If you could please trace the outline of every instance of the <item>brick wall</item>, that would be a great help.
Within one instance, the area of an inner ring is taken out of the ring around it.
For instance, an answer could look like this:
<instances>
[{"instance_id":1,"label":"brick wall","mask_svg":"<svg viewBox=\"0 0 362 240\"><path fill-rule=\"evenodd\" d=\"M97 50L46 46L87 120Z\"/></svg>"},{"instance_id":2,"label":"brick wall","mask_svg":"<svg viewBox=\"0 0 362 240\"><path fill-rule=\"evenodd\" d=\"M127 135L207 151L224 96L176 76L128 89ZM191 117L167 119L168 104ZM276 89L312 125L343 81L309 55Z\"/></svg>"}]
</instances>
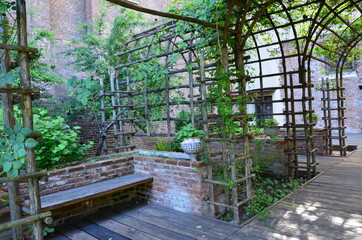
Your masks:
<instances>
[{"instance_id":1,"label":"brick wall","mask_svg":"<svg viewBox=\"0 0 362 240\"><path fill-rule=\"evenodd\" d=\"M253 162L262 162L266 163L268 173L276 177L283 177L287 176L287 166L288 158L286 154L284 153L287 148L287 143L283 140L259 139L258 138L259 145L251 141L250 143L250 147L253 154ZM259 146L260 143L261 150L256 150Z\"/></svg>"},{"instance_id":2,"label":"brick wall","mask_svg":"<svg viewBox=\"0 0 362 240\"><path fill-rule=\"evenodd\" d=\"M146 174L153 177L153 187L150 193L150 200L156 203L184 212L198 214L203 214L205 211L205 207L203 202L203 198L206 194L206 185L202 181L205 174L205 164L202 162L193 162L186 160L159 158L142 156L134 156L135 172Z\"/></svg>"},{"instance_id":3,"label":"brick wall","mask_svg":"<svg viewBox=\"0 0 362 240\"><path fill-rule=\"evenodd\" d=\"M121 157L113 159L100 161L98 162L80 165L62 169L49 172L49 176L47 182L40 181L40 194L45 195L61 191L86 185L93 183L102 181L134 173L133 157ZM27 187L27 183L24 182L20 184L22 198L28 199L27 193L28 191Z\"/></svg>"},{"instance_id":4,"label":"brick wall","mask_svg":"<svg viewBox=\"0 0 362 240\"><path fill-rule=\"evenodd\" d=\"M319 155L324 155L326 154L325 151L324 143L325 133L324 129L316 128L315 128L313 132L315 136L314 141L314 147L318 149L317 150L316 154ZM305 153L306 145L305 141L304 140L302 141L297 141L297 152L301 153ZM305 134L304 135L304 130L297 130L297 138L304 138ZM284 137L286 136L286 132L285 131L281 131L281 136Z\"/></svg>"},{"instance_id":5,"label":"brick wall","mask_svg":"<svg viewBox=\"0 0 362 240\"><path fill-rule=\"evenodd\" d=\"M250 150L253 156L253 162L262 161L260 162L265 162L268 168L268 173L276 177L281 177L286 176L287 172L286 166L287 160L287 155L284 153L287 148L287 143L283 140L275 140L262 138L258 138L255 140L250 140L249 143ZM210 148L215 152L221 151L221 144L217 143L213 143ZM241 143L236 146L237 152L242 153L243 151L243 143ZM258 142L258 144L255 143ZM260 150L257 149L260 148Z\"/></svg>"}]
</instances>

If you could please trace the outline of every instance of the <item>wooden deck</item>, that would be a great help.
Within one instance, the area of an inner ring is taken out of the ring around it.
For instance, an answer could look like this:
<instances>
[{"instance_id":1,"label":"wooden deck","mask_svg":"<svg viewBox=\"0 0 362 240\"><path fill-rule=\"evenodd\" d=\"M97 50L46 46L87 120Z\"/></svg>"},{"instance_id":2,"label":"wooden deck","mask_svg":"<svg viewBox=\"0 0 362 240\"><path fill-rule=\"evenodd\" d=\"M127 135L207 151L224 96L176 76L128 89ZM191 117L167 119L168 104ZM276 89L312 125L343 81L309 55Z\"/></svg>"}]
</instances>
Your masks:
<instances>
[{"instance_id":1,"label":"wooden deck","mask_svg":"<svg viewBox=\"0 0 362 240\"><path fill-rule=\"evenodd\" d=\"M356 142L350 142L359 145L359 149L349 157L342 160L337 158L323 158L333 162L334 166L328 166L325 162L326 172L316 179L303 189L293 194L282 202L271 209L271 213L266 222L255 220L240 229L227 239L291 239L328 240L333 239L344 240L353 240L362 239L362 143L362 134L355 138Z\"/></svg>"},{"instance_id":2,"label":"wooden deck","mask_svg":"<svg viewBox=\"0 0 362 240\"><path fill-rule=\"evenodd\" d=\"M268 217L266 222L255 220L241 228L231 224L212 219L182 213L152 204L126 209L120 207L109 209L98 214L89 216L79 221L75 221L56 228L56 234L46 239L67 239L82 240L103 239L107 240L126 239L223 239L231 240L250 239L274 239L278 240L285 239L328 240L332 239L345 240L355 240L362 239L362 134L356 138L360 149L347 159L322 157L326 172L313 181L309 185L293 194L271 209L272 213Z\"/></svg>"},{"instance_id":3,"label":"wooden deck","mask_svg":"<svg viewBox=\"0 0 362 240\"><path fill-rule=\"evenodd\" d=\"M238 226L230 224L217 220L183 213L166 208L153 204L148 204L135 207L131 207L127 209L120 207L109 208L97 214L91 215L81 220L74 221L56 228L56 234L46 239L59 240L89 240L100 239L104 240L133 239L137 240L156 239L163 239L167 240L172 239L180 240L197 239L212 239L217 240L224 239L238 230Z\"/></svg>"}]
</instances>

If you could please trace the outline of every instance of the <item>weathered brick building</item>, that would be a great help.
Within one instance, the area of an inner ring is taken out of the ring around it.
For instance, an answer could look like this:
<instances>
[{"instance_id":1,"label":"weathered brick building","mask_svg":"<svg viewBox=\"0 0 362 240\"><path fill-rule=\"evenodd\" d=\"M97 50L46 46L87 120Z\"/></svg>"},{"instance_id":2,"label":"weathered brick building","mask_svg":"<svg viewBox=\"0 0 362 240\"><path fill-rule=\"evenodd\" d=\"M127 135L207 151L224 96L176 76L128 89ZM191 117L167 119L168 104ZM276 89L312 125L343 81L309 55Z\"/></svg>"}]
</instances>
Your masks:
<instances>
[{"instance_id":1,"label":"weathered brick building","mask_svg":"<svg viewBox=\"0 0 362 240\"><path fill-rule=\"evenodd\" d=\"M56 40L54 43L47 43L47 48L49 57L52 61L54 59L55 70L57 74L67 79L74 75L82 78L88 74L75 72L72 66L67 66L71 59L62 57L62 52L63 52L70 48L69 44L72 39L80 38L79 25L86 23L92 23L99 14L101 8L106 9L107 19L107 25L110 26L119 12L120 7L116 6L109 7L109 3L103 0L81 0L77 1L67 0L34 0L28 2L28 27L30 32L34 32L38 28L54 32ZM152 0L137 0L138 4L142 6L160 10L166 7L169 0L160 0L156 1ZM50 89L50 93L54 96L59 98L67 96L65 89L61 85L54 89ZM146 21L157 21L161 18L145 14Z\"/></svg>"}]
</instances>

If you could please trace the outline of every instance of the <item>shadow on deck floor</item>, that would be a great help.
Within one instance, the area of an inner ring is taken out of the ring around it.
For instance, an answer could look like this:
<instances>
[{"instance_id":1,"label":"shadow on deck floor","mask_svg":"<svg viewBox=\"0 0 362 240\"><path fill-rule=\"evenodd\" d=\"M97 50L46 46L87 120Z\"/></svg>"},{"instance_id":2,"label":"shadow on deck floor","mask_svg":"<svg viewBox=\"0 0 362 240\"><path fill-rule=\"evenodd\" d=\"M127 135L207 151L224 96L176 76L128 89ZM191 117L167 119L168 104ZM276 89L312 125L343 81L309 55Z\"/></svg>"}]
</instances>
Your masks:
<instances>
[{"instance_id":1,"label":"shadow on deck floor","mask_svg":"<svg viewBox=\"0 0 362 240\"><path fill-rule=\"evenodd\" d=\"M109 208L103 210L96 214L88 216L80 220L75 220L68 224L63 225L56 228L56 234L45 239L58 240L89 240L100 239L104 240L133 239L137 240L154 239L177 239L181 240L194 239L225 239L236 231L238 226L217 220L183 213L154 204L148 204L135 207L125 208L120 206Z\"/></svg>"}]
</instances>

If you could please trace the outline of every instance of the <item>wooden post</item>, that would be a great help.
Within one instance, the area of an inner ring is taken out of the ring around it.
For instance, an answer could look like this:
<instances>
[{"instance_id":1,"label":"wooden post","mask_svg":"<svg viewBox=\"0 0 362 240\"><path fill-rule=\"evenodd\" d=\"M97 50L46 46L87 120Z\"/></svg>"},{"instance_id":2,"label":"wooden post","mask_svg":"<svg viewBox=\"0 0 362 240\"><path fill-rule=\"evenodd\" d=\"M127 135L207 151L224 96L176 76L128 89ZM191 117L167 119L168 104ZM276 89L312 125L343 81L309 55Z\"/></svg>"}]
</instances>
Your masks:
<instances>
[{"instance_id":1,"label":"wooden post","mask_svg":"<svg viewBox=\"0 0 362 240\"><path fill-rule=\"evenodd\" d=\"M19 185L17 181L7 183L9 200L10 213L11 221L15 221L21 219L21 203L20 198ZM15 124L14 112L13 101L13 93L2 93L3 108L3 112L4 128L7 127L14 128ZM4 74L5 74L11 71L11 61L10 50L4 50L4 56L3 54L2 64L1 68ZM18 239L23 240L23 235L21 230L21 226L17 226L12 229L12 235L13 239ZM7 31L6 27L3 27L3 34L7 36ZM12 87L11 83L3 86L5 88L10 88Z\"/></svg>"},{"instance_id":2,"label":"wooden post","mask_svg":"<svg viewBox=\"0 0 362 240\"><path fill-rule=\"evenodd\" d=\"M188 59L187 66L189 69L188 78L189 76L189 88L190 102L189 106L190 108L190 112L191 122L194 126L195 123L195 119L194 104L194 91L193 86L194 88L193 76L193 72L192 68L193 60L192 51L191 48L188 52ZM190 46L192 43L190 39L190 41Z\"/></svg>"},{"instance_id":3,"label":"wooden post","mask_svg":"<svg viewBox=\"0 0 362 240\"><path fill-rule=\"evenodd\" d=\"M28 44L27 39L27 30L26 9L26 5L25 0L16 0L17 10L17 23L18 41L19 45L27 47ZM30 210L31 215L36 215L40 213L41 207L40 197L39 190L39 184L38 179L28 179L29 196ZM28 53L19 51L18 61L20 69L20 76L21 86L25 88L31 88L31 82L29 66L29 62ZM28 128L33 129L33 122L32 99L31 95L31 93L23 94L23 103L22 107L23 113L23 121L24 127ZM35 151L34 149L27 149L26 164L26 168L28 173L36 172ZM41 221L37 221L33 223L33 238L39 240L43 240L43 227Z\"/></svg>"}]
</instances>

